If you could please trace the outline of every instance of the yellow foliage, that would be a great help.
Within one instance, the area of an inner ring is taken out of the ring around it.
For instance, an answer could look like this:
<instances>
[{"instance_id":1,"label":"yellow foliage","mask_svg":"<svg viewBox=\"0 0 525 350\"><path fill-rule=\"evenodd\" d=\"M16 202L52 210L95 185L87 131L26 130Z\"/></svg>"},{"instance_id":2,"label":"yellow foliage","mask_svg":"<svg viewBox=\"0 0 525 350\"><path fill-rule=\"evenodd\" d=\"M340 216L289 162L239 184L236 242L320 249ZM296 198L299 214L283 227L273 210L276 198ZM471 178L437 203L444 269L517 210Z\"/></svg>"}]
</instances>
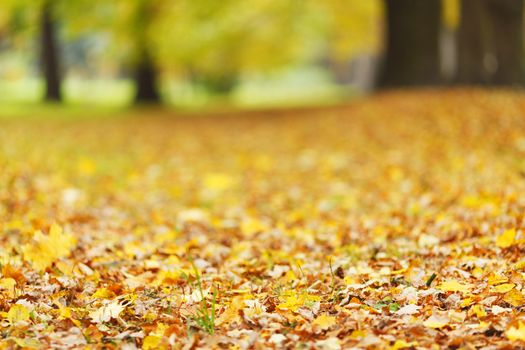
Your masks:
<instances>
[{"instance_id":1,"label":"yellow foliage","mask_svg":"<svg viewBox=\"0 0 525 350\"><path fill-rule=\"evenodd\" d=\"M443 14L443 18L445 26L450 29L453 30L457 29L460 19L460 0L442 0Z\"/></svg>"},{"instance_id":2,"label":"yellow foliage","mask_svg":"<svg viewBox=\"0 0 525 350\"><path fill-rule=\"evenodd\" d=\"M509 230L505 230L502 234L497 237L496 241L496 245L501 248L507 248L513 245L515 241L516 233L515 229L507 229Z\"/></svg>"},{"instance_id":3,"label":"yellow foliage","mask_svg":"<svg viewBox=\"0 0 525 350\"><path fill-rule=\"evenodd\" d=\"M503 284L493 287L492 290L493 291L497 293L506 293L512 290L515 286L515 284L511 283L505 283L507 284Z\"/></svg>"},{"instance_id":4,"label":"yellow foliage","mask_svg":"<svg viewBox=\"0 0 525 350\"><path fill-rule=\"evenodd\" d=\"M29 320L30 314L29 310L24 306L22 305L16 304L12 306L11 307L7 314L7 320L8 320L10 324L15 324L22 321L26 321Z\"/></svg>"},{"instance_id":5,"label":"yellow foliage","mask_svg":"<svg viewBox=\"0 0 525 350\"><path fill-rule=\"evenodd\" d=\"M292 290L287 291L279 298L283 301L277 305L277 309L284 310L297 311L299 307L307 306L308 303L315 302L321 300L319 296L307 294L306 292L302 292L298 293Z\"/></svg>"},{"instance_id":6,"label":"yellow foliage","mask_svg":"<svg viewBox=\"0 0 525 350\"><path fill-rule=\"evenodd\" d=\"M333 316L329 316L325 314L319 316L314 320L312 324L322 330L327 330L334 326L336 323L336 318Z\"/></svg>"},{"instance_id":7,"label":"yellow foliage","mask_svg":"<svg viewBox=\"0 0 525 350\"><path fill-rule=\"evenodd\" d=\"M453 280L448 280L443 282L437 286L437 289L447 292L458 292L465 293L469 292L471 287L470 285L462 284L457 281Z\"/></svg>"},{"instance_id":8,"label":"yellow foliage","mask_svg":"<svg viewBox=\"0 0 525 350\"><path fill-rule=\"evenodd\" d=\"M44 235L41 231L35 231L32 242L27 244L22 247L23 255L25 260L30 262L35 269L42 271L53 264L52 263L61 258L69 256L71 251L76 245L76 239L73 235L63 232L61 227L55 224L52 226L48 235Z\"/></svg>"},{"instance_id":9,"label":"yellow foliage","mask_svg":"<svg viewBox=\"0 0 525 350\"><path fill-rule=\"evenodd\" d=\"M525 324L521 321L520 320L517 328L513 326L514 327L509 328L505 333L506 336L509 340L514 341L518 340L525 341Z\"/></svg>"},{"instance_id":10,"label":"yellow foliage","mask_svg":"<svg viewBox=\"0 0 525 350\"><path fill-rule=\"evenodd\" d=\"M162 339L162 337L155 335L149 335L144 338L142 348L144 350L153 350L158 349Z\"/></svg>"}]
</instances>

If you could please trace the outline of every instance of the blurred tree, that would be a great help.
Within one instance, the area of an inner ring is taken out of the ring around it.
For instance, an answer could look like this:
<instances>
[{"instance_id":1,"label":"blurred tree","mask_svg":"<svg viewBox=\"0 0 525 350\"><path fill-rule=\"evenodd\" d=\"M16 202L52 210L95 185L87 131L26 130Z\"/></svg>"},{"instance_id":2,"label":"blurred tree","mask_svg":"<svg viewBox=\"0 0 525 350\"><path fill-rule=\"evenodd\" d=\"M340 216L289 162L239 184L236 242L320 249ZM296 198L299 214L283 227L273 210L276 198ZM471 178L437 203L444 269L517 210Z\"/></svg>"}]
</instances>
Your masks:
<instances>
[{"instance_id":1,"label":"blurred tree","mask_svg":"<svg viewBox=\"0 0 525 350\"><path fill-rule=\"evenodd\" d=\"M163 33L163 35L151 35L151 42L157 49L158 56L163 65L174 74L186 77L213 92L226 94L232 90L242 75L274 70L292 63L297 63L307 59L314 50L312 37L312 27L313 17L308 2L300 0L258 0L248 1L226 0L217 1L213 0L181 0L177 1L165 1L162 5L162 13L154 24L153 33Z\"/></svg>"},{"instance_id":2,"label":"blurred tree","mask_svg":"<svg viewBox=\"0 0 525 350\"><path fill-rule=\"evenodd\" d=\"M525 81L524 60L523 12L524 0L462 0L461 9L462 16L458 36L458 82L462 84L522 85Z\"/></svg>"},{"instance_id":3,"label":"blurred tree","mask_svg":"<svg viewBox=\"0 0 525 350\"><path fill-rule=\"evenodd\" d=\"M137 104L150 103L160 103L158 61L155 47L152 40L153 36L163 36L163 33L153 33L152 28L162 14L162 5L171 1L165 0L97 0L99 4L99 9L96 26L112 34L113 40L113 53L122 60L129 69L136 88L133 102Z\"/></svg>"},{"instance_id":4,"label":"blurred tree","mask_svg":"<svg viewBox=\"0 0 525 350\"><path fill-rule=\"evenodd\" d=\"M497 67L492 80L495 85L520 85L525 82L524 61L523 62L524 46L523 26L524 12L524 0L488 0L488 12L491 18L493 34L493 43L495 55L497 63Z\"/></svg>"},{"instance_id":5,"label":"blurred tree","mask_svg":"<svg viewBox=\"0 0 525 350\"><path fill-rule=\"evenodd\" d=\"M490 69L489 42L490 31L489 26L489 15L487 12L486 2L483 0L462 0L461 5L461 10L462 16L458 33L458 64L457 79L459 83L466 84L485 84L489 82L491 73Z\"/></svg>"},{"instance_id":6,"label":"blurred tree","mask_svg":"<svg viewBox=\"0 0 525 350\"><path fill-rule=\"evenodd\" d=\"M40 56L41 68L45 81L46 88L44 97L46 101L53 101L58 102L62 100L61 89L61 77L58 44L56 33L55 22L53 10L53 4L52 0L44 0L41 5L42 7L40 13Z\"/></svg>"},{"instance_id":7,"label":"blurred tree","mask_svg":"<svg viewBox=\"0 0 525 350\"><path fill-rule=\"evenodd\" d=\"M322 35L319 39L322 43L323 56L322 61L332 73L336 82L344 84L360 82L361 86L369 88L374 85L375 57L379 51L381 43L381 22L383 11L381 0L325 0L323 1L312 1L314 8L310 11L318 18L320 23L318 30Z\"/></svg>"},{"instance_id":8,"label":"blurred tree","mask_svg":"<svg viewBox=\"0 0 525 350\"><path fill-rule=\"evenodd\" d=\"M39 38L39 52L38 59L40 66L40 70L43 76L45 83L45 88L44 99L48 101L53 101L57 102L62 100L61 90L60 51L57 33L57 10L56 6L61 0L2 0L0 3L0 12L3 14L0 17L0 26L9 32L10 37L22 36L36 32ZM17 42L17 40L12 40L12 42Z\"/></svg>"},{"instance_id":9,"label":"blurred tree","mask_svg":"<svg viewBox=\"0 0 525 350\"><path fill-rule=\"evenodd\" d=\"M439 40L441 21L441 0L385 0L386 20L386 49L384 66L379 82L382 87L403 86L432 85L440 83Z\"/></svg>"}]
</instances>

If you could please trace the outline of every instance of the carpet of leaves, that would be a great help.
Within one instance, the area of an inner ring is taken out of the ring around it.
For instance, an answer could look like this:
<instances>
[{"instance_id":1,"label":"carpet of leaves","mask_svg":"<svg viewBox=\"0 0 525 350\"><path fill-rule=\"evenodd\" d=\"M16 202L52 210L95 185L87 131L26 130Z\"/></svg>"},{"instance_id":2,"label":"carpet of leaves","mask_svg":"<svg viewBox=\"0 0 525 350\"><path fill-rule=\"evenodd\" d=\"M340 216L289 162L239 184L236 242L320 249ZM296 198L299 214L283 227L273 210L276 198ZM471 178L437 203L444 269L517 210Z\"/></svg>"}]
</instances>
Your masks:
<instances>
[{"instance_id":1,"label":"carpet of leaves","mask_svg":"<svg viewBox=\"0 0 525 350\"><path fill-rule=\"evenodd\" d=\"M392 93L359 100L346 107L305 112L253 113L248 115L183 118L168 118L154 115L106 120L44 121L5 120L0 129L0 348L122 348L126 349L211 348L244 349L282 348L309 349L497 348L525 346L525 96L517 92L455 91Z\"/></svg>"}]
</instances>

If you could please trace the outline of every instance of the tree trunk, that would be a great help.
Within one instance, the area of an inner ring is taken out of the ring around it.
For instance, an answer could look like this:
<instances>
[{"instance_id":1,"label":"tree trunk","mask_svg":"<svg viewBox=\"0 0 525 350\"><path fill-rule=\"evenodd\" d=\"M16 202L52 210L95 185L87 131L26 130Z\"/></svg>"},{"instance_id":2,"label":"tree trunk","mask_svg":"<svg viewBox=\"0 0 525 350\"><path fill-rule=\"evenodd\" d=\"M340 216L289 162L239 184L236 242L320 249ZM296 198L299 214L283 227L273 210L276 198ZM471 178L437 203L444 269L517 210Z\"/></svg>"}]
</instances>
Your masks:
<instances>
[{"instance_id":1,"label":"tree trunk","mask_svg":"<svg viewBox=\"0 0 525 350\"><path fill-rule=\"evenodd\" d=\"M457 82L461 84L480 84L513 85L523 84L525 80L525 69L523 59L524 48L523 21L523 8L524 0L462 0L461 11L462 17L458 35L458 73Z\"/></svg>"},{"instance_id":2,"label":"tree trunk","mask_svg":"<svg viewBox=\"0 0 525 350\"><path fill-rule=\"evenodd\" d=\"M135 104L155 104L160 103L161 99L157 87L157 70L150 56L146 50L142 50L142 54L137 65L134 78L136 86Z\"/></svg>"},{"instance_id":3,"label":"tree trunk","mask_svg":"<svg viewBox=\"0 0 525 350\"><path fill-rule=\"evenodd\" d=\"M51 12L51 5L49 1L45 1L43 6L41 16L41 67L44 77L46 86L45 89L45 100L58 102L62 100L61 91L61 82L59 58L57 37L56 36L55 27Z\"/></svg>"},{"instance_id":4,"label":"tree trunk","mask_svg":"<svg viewBox=\"0 0 525 350\"><path fill-rule=\"evenodd\" d=\"M491 74L490 60L490 32L489 19L485 0L462 0L461 5L461 21L458 32L458 59L457 82L461 84L472 84L476 85L489 83Z\"/></svg>"},{"instance_id":5,"label":"tree trunk","mask_svg":"<svg viewBox=\"0 0 525 350\"><path fill-rule=\"evenodd\" d=\"M525 76L523 60L524 48L523 23L523 0L486 0L488 3L488 8L491 20L493 33L493 46L495 55L497 62L497 67L493 77L493 83L497 85L523 85Z\"/></svg>"},{"instance_id":6,"label":"tree trunk","mask_svg":"<svg viewBox=\"0 0 525 350\"><path fill-rule=\"evenodd\" d=\"M439 41L441 22L441 0L385 0L385 5L387 21L386 46L385 62L379 83L381 87L391 87L398 86L403 87L423 85L434 85L440 83Z\"/></svg>"}]
</instances>

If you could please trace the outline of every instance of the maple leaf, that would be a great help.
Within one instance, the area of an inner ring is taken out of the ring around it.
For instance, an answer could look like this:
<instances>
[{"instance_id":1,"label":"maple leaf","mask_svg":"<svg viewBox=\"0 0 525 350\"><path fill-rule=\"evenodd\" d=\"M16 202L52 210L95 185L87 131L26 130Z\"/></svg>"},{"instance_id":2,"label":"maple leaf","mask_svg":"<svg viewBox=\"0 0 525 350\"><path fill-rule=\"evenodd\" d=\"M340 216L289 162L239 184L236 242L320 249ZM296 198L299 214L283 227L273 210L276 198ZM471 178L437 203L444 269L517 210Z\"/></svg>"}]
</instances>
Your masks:
<instances>
[{"instance_id":1,"label":"maple leaf","mask_svg":"<svg viewBox=\"0 0 525 350\"><path fill-rule=\"evenodd\" d=\"M7 314L7 319L11 325L14 325L18 323L18 322L25 321L29 320L30 316L30 312L29 311L25 306L17 304L13 305L13 307L12 305Z\"/></svg>"},{"instance_id":2,"label":"maple leaf","mask_svg":"<svg viewBox=\"0 0 525 350\"><path fill-rule=\"evenodd\" d=\"M522 306L525 302L525 298L521 292L515 289L512 289L504 295L503 300L508 303L515 307Z\"/></svg>"},{"instance_id":3,"label":"maple leaf","mask_svg":"<svg viewBox=\"0 0 525 350\"><path fill-rule=\"evenodd\" d=\"M42 271L53 264L58 259L69 256L70 252L76 246L76 239L73 235L63 232L61 227L55 224L53 224L48 235L44 235L41 231L35 231L32 242L25 245L22 248L24 259L30 262L35 269Z\"/></svg>"},{"instance_id":4,"label":"maple leaf","mask_svg":"<svg viewBox=\"0 0 525 350\"><path fill-rule=\"evenodd\" d=\"M159 349L159 346L162 340L162 336L153 335L149 335L144 338L142 348L144 350L150 350Z\"/></svg>"},{"instance_id":5,"label":"maple leaf","mask_svg":"<svg viewBox=\"0 0 525 350\"><path fill-rule=\"evenodd\" d=\"M506 331L505 334L508 339L512 341L518 340L525 341L525 324L521 321L519 321L517 329L514 325Z\"/></svg>"},{"instance_id":6,"label":"maple leaf","mask_svg":"<svg viewBox=\"0 0 525 350\"><path fill-rule=\"evenodd\" d=\"M323 330L327 330L334 326L336 323L336 318L332 316L329 316L325 314L318 316L312 323L312 325L316 326L318 329Z\"/></svg>"},{"instance_id":7,"label":"maple leaf","mask_svg":"<svg viewBox=\"0 0 525 350\"><path fill-rule=\"evenodd\" d=\"M513 245L515 241L516 234L516 230L514 229L510 229L506 230L500 235L496 238L496 245L501 248L507 248Z\"/></svg>"},{"instance_id":8,"label":"maple leaf","mask_svg":"<svg viewBox=\"0 0 525 350\"><path fill-rule=\"evenodd\" d=\"M21 271L10 264L7 264L2 267L2 275L6 278L10 278L14 279L17 283L19 285L20 285L24 284L26 280L25 277Z\"/></svg>"},{"instance_id":9,"label":"maple leaf","mask_svg":"<svg viewBox=\"0 0 525 350\"><path fill-rule=\"evenodd\" d=\"M118 318L120 314L125 308L125 306L121 304L118 300L115 300L105 305L104 305L98 309L89 313L89 317L91 318L94 323L100 323L107 322L114 318Z\"/></svg>"},{"instance_id":10,"label":"maple leaf","mask_svg":"<svg viewBox=\"0 0 525 350\"><path fill-rule=\"evenodd\" d=\"M471 285L466 284L462 284L455 280L448 280L443 282L435 288L447 292L457 292L466 293L470 291Z\"/></svg>"},{"instance_id":11,"label":"maple leaf","mask_svg":"<svg viewBox=\"0 0 525 350\"><path fill-rule=\"evenodd\" d=\"M318 301L320 300L320 297L313 295L308 294L304 292L298 293L294 291L286 291L281 298L282 302L276 306L278 309L285 310L297 311L299 307L303 306L307 303Z\"/></svg>"}]
</instances>

